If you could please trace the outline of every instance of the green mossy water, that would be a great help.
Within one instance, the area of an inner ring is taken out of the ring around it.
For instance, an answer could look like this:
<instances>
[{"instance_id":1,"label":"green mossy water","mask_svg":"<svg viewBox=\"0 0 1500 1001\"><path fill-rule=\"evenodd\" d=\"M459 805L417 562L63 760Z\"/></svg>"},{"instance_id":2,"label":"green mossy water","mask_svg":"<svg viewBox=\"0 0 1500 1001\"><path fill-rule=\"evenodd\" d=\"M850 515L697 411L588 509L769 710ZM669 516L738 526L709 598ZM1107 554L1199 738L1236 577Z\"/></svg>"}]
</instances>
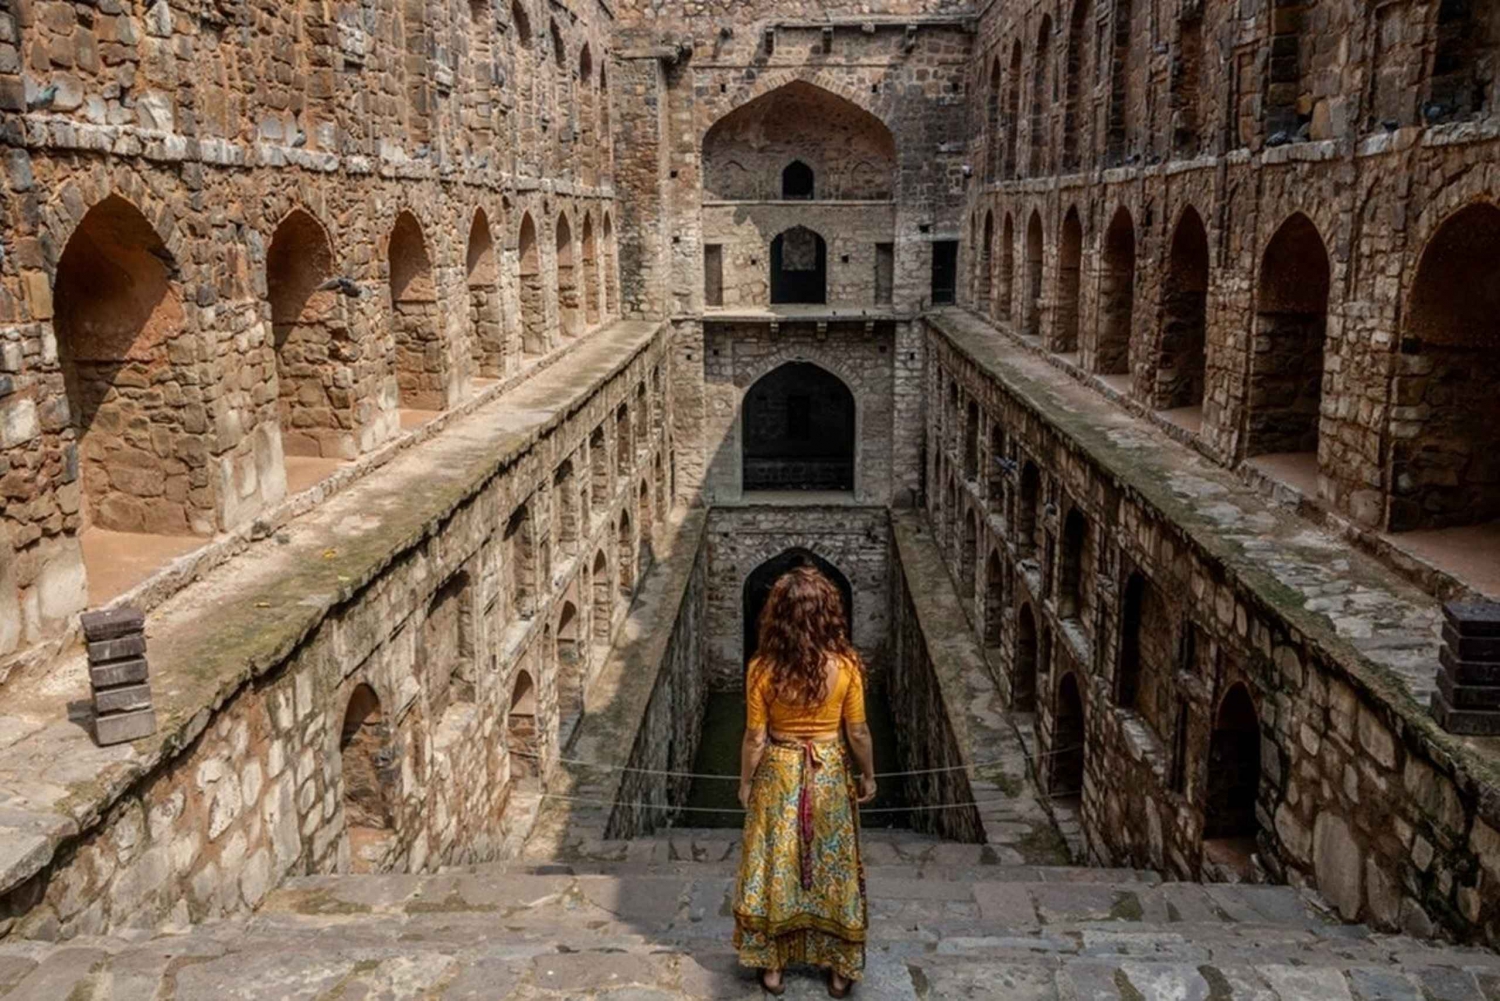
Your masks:
<instances>
[{"instance_id":1,"label":"green mossy water","mask_svg":"<svg viewBox=\"0 0 1500 1001\"><path fill-rule=\"evenodd\" d=\"M710 810L739 810L737 798L740 746L743 736L745 706L743 692L723 692L709 694L697 754L692 771L697 774L724 775L726 779L695 779L692 784L687 805L676 825L682 827L714 827L739 829L742 825L742 815L738 813L702 812ZM867 694L867 716L875 746L877 773L898 770L895 757L894 719L887 701L880 691L872 688ZM869 810L905 807L904 792L899 781L883 781L876 800L862 813L862 825L871 828L905 828L910 825L906 813L873 813Z\"/></svg>"}]
</instances>

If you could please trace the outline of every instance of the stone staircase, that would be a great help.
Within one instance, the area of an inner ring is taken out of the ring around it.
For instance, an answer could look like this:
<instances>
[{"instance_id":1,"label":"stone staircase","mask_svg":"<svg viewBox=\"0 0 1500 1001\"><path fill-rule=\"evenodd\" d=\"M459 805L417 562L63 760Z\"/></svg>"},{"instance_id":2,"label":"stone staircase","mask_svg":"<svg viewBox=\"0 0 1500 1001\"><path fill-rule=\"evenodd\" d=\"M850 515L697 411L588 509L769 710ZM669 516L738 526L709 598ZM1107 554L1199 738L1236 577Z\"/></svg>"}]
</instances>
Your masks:
<instances>
[{"instance_id":1,"label":"stone staircase","mask_svg":"<svg viewBox=\"0 0 1500 1001\"><path fill-rule=\"evenodd\" d=\"M748 972L738 969L731 946L730 904L737 848L732 831L673 831L627 842L601 842L572 858L522 860L421 875L301 877L280 888L249 920L194 927L183 934L124 939L0 943L0 997L51 1001L203 999L615 999L619 1001L675 1001L688 998L756 999L761 993ZM947 843L901 831L871 831L865 839L872 922L867 979L853 996L871 1000L998 998L1014 1001L1230 1001L1497 1001L1500 997L1500 955L1377 934L1333 921L1294 888L1166 883L1143 871L999 864L992 847ZM820 980L798 971L788 977L790 999L825 997Z\"/></svg>"}]
</instances>

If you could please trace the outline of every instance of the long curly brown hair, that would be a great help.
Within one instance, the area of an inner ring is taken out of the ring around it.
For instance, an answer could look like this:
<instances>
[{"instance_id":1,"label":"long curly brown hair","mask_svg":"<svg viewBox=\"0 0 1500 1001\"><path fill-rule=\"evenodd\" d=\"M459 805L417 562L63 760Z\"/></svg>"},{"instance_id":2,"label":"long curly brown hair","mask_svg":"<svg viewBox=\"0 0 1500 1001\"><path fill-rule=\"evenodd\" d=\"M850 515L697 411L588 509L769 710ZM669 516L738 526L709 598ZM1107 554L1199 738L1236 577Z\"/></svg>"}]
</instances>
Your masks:
<instances>
[{"instance_id":1,"label":"long curly brown hair","mask_svg":"<svg viewBox=\"0 0 1500 1001\"><path fill-rule=\"evenodd\" d=\"M857 670L864 670L861 659L849 640L844 604L838 588L815 566L803 565L786 572L772 586L758 623L758 658L769 667L774 690L781 701L798 706L819 705L828 695L830 685L825 666L830 655L842 657Z\"/></svg>"}]
</instances>

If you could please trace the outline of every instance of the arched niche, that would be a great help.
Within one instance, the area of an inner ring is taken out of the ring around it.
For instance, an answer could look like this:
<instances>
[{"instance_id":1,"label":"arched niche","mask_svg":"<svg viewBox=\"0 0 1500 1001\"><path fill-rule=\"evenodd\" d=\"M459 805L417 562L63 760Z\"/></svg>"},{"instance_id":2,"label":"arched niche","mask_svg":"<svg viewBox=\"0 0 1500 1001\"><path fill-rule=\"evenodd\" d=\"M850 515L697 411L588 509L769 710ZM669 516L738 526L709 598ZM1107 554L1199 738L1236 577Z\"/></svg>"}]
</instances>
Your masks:
<instances>
[{"instance_id":1,"label":"arched niche","mask_svg":"<svg viewBox=\"0 0 1500 1001\"><path fill-rule=\"evenodd\" d=\"M744 638L744 664L748 666L758 647L758 628L762 610L776 581L787 572L801 566L814 566L834 583L839 590L843 603L848 633L853 639L853 608L852 587L846 575L829 561L808 549L798 547L789 549L763 563L748 575L742 589L743 632Z\"/></svg>"},{"instance_id":2,"label":"arched niche","mask_svg":"<svg viewBox=\"0 0 1500 1001\"><path fill-rule=\"evenodd\" d=\"M703 141L703 179L705 200L772 199L783 197L783 173L796 163L817 163L823 182L817 189L815 197L850 200L887 200L893 196L897 149L893 134L879 118L850 101L812 83L794 80L727 113L706 131ZM754 179L752 185L736 175L736 168Z\"/></svg>"},{"instance_id":3,"label":"arched niche","mask_svg":"<svg viewBox=\"0 0 1500 1001\"><path fill-rule=\"evenodd\" d=\"M742 491L787 490L851 491L855 489L857 412L853 393L843 381L829 371L811 362L787 362L761 377L746 393L741 407Z\"/></svg>"},{"instance_id":4,"label":"arched niche","mask_svg":"<svg viewBox=\"0 0 1500 1001\"><path fill-rule=\"evenodd\" d=\"M814 230L798 224L773 238L770 251L770 284L772 304L824 304L827 300L827 246L823 237Z\"/></svg>"}]
</instances>

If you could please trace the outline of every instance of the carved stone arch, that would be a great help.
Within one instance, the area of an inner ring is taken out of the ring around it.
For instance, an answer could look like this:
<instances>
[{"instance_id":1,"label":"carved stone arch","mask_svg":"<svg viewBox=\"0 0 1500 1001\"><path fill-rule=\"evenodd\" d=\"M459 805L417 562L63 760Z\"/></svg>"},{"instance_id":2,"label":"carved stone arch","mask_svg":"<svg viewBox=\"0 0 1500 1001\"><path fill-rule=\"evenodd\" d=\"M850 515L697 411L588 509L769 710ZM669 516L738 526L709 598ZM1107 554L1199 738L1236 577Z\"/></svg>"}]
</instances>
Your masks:
<instances>
[{"instance_id":1,"label":"carved stone arch","mask_svg":"<svg viewBox=\"0 0 1500 1001\"><path fill-rule=\"evenodd\" d=\"M894 129L880 104L872 99L867 87L861 85L845 84L831 71L814 67L802 67L785 69L762 74L745 87L730 95L728 104L715 122L759 98L790 84L799 82L809 84L852 103L878 119L894 133Z\"/></svg>"}]
</instances>

